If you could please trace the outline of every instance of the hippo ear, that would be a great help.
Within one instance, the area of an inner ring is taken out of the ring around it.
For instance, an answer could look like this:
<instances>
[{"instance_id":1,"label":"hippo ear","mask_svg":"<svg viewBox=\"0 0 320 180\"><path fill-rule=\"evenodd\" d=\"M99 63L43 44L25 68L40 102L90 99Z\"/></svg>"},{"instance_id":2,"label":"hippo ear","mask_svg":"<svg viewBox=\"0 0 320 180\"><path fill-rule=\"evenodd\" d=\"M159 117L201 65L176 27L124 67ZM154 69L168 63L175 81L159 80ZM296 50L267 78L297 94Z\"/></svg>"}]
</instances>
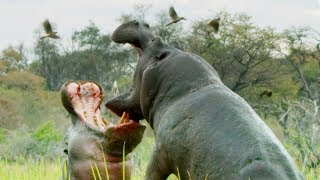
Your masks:
<instances>
[{"instance_id":1,"label":"hippo ear","mask_svg":"<svg viewBox=\"0 0 320 180\"><path fill-rule=\"evenodd\" d=\"M149 29L150 28L149 24L145 23L142 24L142 25L147 28Z\"/></svg>"},{"instance_id":2,"label":"hippo ear","mask_svg":"<svg viewBox=\"0 0 320 180\"><path fill-rule=\"evenodd\" d=\"M169 44L169 46L172 46L178 49L183 51L183 49L180 44L176 41L171 41Z\"/></svg>"}]
</instances>

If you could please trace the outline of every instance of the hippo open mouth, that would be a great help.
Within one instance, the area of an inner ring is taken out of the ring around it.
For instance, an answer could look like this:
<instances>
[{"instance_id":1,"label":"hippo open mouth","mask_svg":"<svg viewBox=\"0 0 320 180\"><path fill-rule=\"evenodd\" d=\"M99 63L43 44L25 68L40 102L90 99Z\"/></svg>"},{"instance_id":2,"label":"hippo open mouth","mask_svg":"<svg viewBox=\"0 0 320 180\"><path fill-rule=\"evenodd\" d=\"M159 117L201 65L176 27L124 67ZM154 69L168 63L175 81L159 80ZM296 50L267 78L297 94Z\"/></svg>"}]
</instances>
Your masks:
<instances>
[{"instance_id":1,"label":"hippo open mouth","mask_svg":"<svg viewBox=\"0 0 320 180\"><path fill-rule=\"evenodd\" d=\"M62 102L65 108L72 114L76 116L80 119L81 123L84 123L89 129L94 130L100 132L106 132L112 130L119 133L123 132L127 133L131 130L136 130L140 128L145 125L140 124L139 121L134 121L130 118L130 114L126 112L123 112L121 117L116 125L103 119L100 114L100 105L103 99L102 91L102 87L96 83L90 82L66 82L62 88L61 92L61 96Z\"/></svg>"},{"instance_id":2,"label":"hippo open mouth","mask_svg":"<svg viewBox=\"0 0 320 180\"><path fill-rule=\"evenodd\" d=\"M68 82L65 86L64 95L65 93L69 100L62 100L63 104L68 111L72 114L77 115L82 122L85 123L91 127L101 130L101 131L105 129L109 126L115 126L116 129L127 128L133 128L141 123L138 121L134 121L130 118L130 114L126 112L123 112L121 117L117 125L115 125L101 118L100 111L100 105L103 98L102 91L102 87L92 82L77 83L75 82Z\"/></svg>"}]
</instances>

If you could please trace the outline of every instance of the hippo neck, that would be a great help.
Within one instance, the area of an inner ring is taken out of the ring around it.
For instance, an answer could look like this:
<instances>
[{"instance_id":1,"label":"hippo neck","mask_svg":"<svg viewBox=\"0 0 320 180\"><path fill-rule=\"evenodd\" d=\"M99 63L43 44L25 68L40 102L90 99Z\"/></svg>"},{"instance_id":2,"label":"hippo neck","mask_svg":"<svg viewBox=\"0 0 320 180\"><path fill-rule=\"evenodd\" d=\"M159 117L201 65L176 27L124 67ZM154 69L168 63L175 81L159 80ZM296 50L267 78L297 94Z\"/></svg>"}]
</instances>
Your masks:
<instances>
[{"instance_id":1,"label":"hippo neck","mask_svg":"<svg viewBox=\"0 0 320 180\"><path fill-rule=\"evenodd\" d=\"M154 38L154 36L151 32L147 31L145 32L147 33L141 34L137 37L135 38L137 39L132 40L129 42L127 42L131 45L137 50L138 54L138 60L139 60L141 56L143 51L147 48L148 44L148 42Z\"/></svg>"},{"instance_id":2,"label":"hippo neck","mask_svg":"<svg viewBox=\"0 0 320 180\"><path fill-rule=\"evenodd\" d=\"M164 112L173 105L182 99L195 92L202 88L215 84L222 84L214 69L206 62L200 58L196 58L191 55L185 52L182 56L178 56L168 57L174 59L163 63L157 67L160 71L160 73L157 86L159 87L153 98L151 100L152 104L149 110L148 119L147 119L151 126L155 129L158 120L155 113Z\"/></svg>"}]
</instances>

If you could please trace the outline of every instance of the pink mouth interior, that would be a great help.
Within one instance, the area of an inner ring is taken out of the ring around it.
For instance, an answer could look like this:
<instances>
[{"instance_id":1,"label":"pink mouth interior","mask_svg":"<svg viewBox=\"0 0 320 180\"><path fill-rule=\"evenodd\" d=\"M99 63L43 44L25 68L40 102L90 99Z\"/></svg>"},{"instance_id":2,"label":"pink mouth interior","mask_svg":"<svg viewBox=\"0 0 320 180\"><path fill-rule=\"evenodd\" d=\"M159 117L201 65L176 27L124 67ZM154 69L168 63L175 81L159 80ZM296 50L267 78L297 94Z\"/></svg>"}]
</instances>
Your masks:
<instances>
[{"instance_id":1,"label":"pink mouth interior","mask_svg":"<svg viewBox=\"0 0 320 180\"><path fill-rule=\"evenodd\" d=\"M68 84L67 88L67 92L69 95L70 100L75 112L76 112L81 121L93 124L94 125L101 127L103 127L107 125L102 119L100 113L100 104L102 100L102 96L100 88L94 83L90 82L82 84L80 84L72 82L73 83Z\"/></svg>"},{"instance_id":2,"label":"pink mouth interior","mask_svg":"<svg viewBox=\"0 0 320 180\"><path fill-rule=\"evenodd\" d=\"M98 85L92 82L80 83L71 82L67 86L67 92L71 103L76 113L82 122L89 123L89 124L103 128L107 126L112 124L105 121L101 118L100 111L100 106L102 99L102 94L101 90ZM129 113L124 113L115 127L116 128L120 128L124 127L128 128L136 128L139 123L129 119Z\"/></svg>"}]
</instances>

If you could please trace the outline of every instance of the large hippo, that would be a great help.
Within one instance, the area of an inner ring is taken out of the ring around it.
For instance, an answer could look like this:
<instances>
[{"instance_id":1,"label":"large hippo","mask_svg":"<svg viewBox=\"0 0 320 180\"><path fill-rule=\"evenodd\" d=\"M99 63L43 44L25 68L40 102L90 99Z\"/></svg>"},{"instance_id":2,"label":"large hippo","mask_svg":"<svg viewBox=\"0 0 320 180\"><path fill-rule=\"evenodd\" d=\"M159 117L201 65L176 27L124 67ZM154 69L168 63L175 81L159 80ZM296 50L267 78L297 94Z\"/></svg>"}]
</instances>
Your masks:
<instances>
[{"instance_id":1,"label":"large hippo","mask_svg":"<svg viewBox=\"0 0 320 180\"><path fill-rule=\"evenodd\" d=\"M124 174L126 179L130 179L131 165L131 161L126 157L141 141L146 127L138 122L130 119L130 114L124 113L120 119L119 124L115 125L102 119L100 112L100 104L102 100L102 88L98 84L91 82L66 82L61 89L61 98L64 106L70 114L72 122L72 126L68 129L67 136L67 142L68 148L67 152L68 156L67 165L67 177L63 177L67 179L69 178L79 180L101 179L122 180Z\"/></svg>"},{"instance_id":2,"label":"large hippo","mask_svg":"<svg viewBox=\"0 0 320 180\"><path fill-rule=\"evenodd\" d=\"M172 46L163 43L160 37L155 37L147 28L142 26L136 21L130 21L117 28L112 36L112 40L118 43L131 43L138 51L140 56L134 74L132 87L129 92L122 94L107 101L106 107L120 116L124 112L129 112L135 121L145 118L154 130L156 143L154 151L147 168L145 179L150 180L163 180L173 173L183 180L191 178L196 180L205 179L234 179L253 180L257 179L290 180L303 179L291 157L274 134L249 105L246 101L232 91L222 83L217 73L205 60L194 54L182 51Z\"/></svg>"}]
</instances>

